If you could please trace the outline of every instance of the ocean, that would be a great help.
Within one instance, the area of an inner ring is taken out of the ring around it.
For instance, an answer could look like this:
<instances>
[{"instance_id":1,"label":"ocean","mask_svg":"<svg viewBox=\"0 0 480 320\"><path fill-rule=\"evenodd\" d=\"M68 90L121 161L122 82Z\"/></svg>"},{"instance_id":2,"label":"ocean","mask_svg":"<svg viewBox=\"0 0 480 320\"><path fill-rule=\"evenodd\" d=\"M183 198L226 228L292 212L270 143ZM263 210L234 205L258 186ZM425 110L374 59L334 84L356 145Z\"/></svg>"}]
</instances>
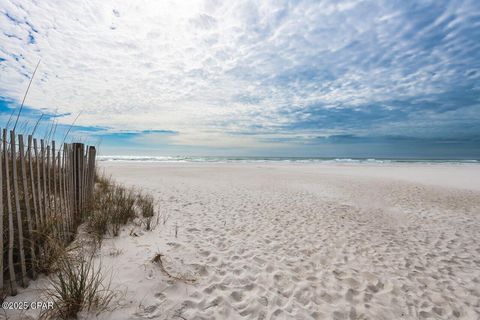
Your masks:
<instances>
[{"instance_id":1,"label":"ocean","mask_svg":"<svg viewBox=\"0 0 480 320\"><path fill-rule=\"evenodd\" d=\"M218 156L140 156L118 155L105 155L96 157L100 161L130 161L153 162L176 163L266 163L270 162L291 163L372 163L412 163L435 164L480 164L480 160L476 159L468 159L464 160L460 159L401 159L379 158L345 158L323 157L256 157L252 156L246 157Z\"/></svg>"}]
</instances>

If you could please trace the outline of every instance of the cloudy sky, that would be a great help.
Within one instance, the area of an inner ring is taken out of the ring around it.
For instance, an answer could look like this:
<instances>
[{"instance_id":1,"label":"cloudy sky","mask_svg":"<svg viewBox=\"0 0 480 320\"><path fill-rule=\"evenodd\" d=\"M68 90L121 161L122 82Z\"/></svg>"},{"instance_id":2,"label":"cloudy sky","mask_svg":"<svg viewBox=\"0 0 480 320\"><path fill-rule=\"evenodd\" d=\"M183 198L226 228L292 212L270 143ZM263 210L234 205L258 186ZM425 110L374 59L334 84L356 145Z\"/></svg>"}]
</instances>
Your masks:
<instances>
[{"instance_id":1,"label":"cloudy sky","mask_svg":"<svg viewBox=\"0 0 480 320\"><path fill-rule=\"evenodd\" d=\"M18 107L37 62L41 61L25 104L20 126L24 131L32 127L40 114L45 114L39 133L55 120L60 125L56 135L61 136L77 115L81 112L71 136L92 143L101 143L103 154L270 155L300 156L480 158L480 1L392 1L336 1L161 1L155 0L125 1L24 1L0 0L0 127L5 125L13 109Z\"/></svg>"}]
</instances>

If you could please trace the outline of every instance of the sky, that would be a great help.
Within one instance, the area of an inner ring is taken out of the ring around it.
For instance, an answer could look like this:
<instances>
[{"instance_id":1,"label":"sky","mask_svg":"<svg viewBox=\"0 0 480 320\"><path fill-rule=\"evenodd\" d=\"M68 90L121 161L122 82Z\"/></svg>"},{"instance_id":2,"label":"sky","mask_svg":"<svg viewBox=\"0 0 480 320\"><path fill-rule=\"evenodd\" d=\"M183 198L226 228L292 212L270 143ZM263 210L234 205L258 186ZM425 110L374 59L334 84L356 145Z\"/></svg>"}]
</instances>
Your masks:
<instances>
[{"instance_id":1,"label":"sky","mask_svg":"<svg viewBox=\"0 0 480 320\"><path fill-rule=\"evenodd\" d=\"M347 1L328 0L312 1L160 1L154 0L124 1L24 1L0 0L0 126L6 126L12 112L17 112L36 64L40 61L17 128L29 132L43 113L36 135L48 135L52 122L57 124L56 139L61 140L75 119L80 114L67 139L98 145L102 154L266 156L383 157L480 159L480 1L409 0Z\"/></svg>"}]
</instances>

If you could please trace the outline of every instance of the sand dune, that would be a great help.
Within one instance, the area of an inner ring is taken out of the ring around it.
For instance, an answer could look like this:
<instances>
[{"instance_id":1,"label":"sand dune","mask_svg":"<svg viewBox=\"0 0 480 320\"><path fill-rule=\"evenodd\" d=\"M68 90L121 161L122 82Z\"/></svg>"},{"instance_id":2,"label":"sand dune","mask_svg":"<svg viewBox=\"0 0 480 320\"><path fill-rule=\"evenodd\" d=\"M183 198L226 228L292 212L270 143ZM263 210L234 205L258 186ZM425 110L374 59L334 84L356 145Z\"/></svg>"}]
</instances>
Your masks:
<instances>
[{"instance_id":1,"label":"sand dune","mask_svg":"<svg viewBox=\"0 0 480 320\"><path fill-rule=\"evenodd\" d=\"M113 274L112 285L124 294L113 311L98 316L103 319L479 319L480 312L480 179L473 180L480 170L477 166L433 166L425 170L419 165L397 166L383 166L378 170L371 166L352 165L348 166L253 164L201 164L103 163L105 170L121 182L142 187L156 195L160 205L160 224L154 231L146 232L139 227L126 227L119 238L105 240L98 259ZM162 264L171 277L150 261L158 253L163 253ZM461 180L472 176L472 181L462 184ZM193 283L175 278L196 279Z\"/></svg>"}]
</instances>

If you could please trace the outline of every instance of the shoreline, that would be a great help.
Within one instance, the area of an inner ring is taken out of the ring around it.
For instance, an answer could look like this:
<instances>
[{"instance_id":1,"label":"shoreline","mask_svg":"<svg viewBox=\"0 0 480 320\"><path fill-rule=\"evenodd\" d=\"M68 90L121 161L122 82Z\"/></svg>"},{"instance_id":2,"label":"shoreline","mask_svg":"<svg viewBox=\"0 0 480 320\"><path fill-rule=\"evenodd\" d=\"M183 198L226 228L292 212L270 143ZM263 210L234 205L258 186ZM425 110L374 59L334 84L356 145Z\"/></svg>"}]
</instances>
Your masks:
<instances>
[{"instance_id":1,"label":"shoreline","mask_svg":"<svg viewBox=\"0 0 480 320\"><path fill-rule=\"evenodd\" d=\"M398 158L344 158L322 157L253 157L199 156L132 156L110 155L102 155L97 158L101 162L122 162L126 161L130 162L177 163L270 163L274 164L278 163L335 164L426 164L452 164L456 165L467 164L480 165L480 159L444 159Z\"/></svg>"}]
</instances>

